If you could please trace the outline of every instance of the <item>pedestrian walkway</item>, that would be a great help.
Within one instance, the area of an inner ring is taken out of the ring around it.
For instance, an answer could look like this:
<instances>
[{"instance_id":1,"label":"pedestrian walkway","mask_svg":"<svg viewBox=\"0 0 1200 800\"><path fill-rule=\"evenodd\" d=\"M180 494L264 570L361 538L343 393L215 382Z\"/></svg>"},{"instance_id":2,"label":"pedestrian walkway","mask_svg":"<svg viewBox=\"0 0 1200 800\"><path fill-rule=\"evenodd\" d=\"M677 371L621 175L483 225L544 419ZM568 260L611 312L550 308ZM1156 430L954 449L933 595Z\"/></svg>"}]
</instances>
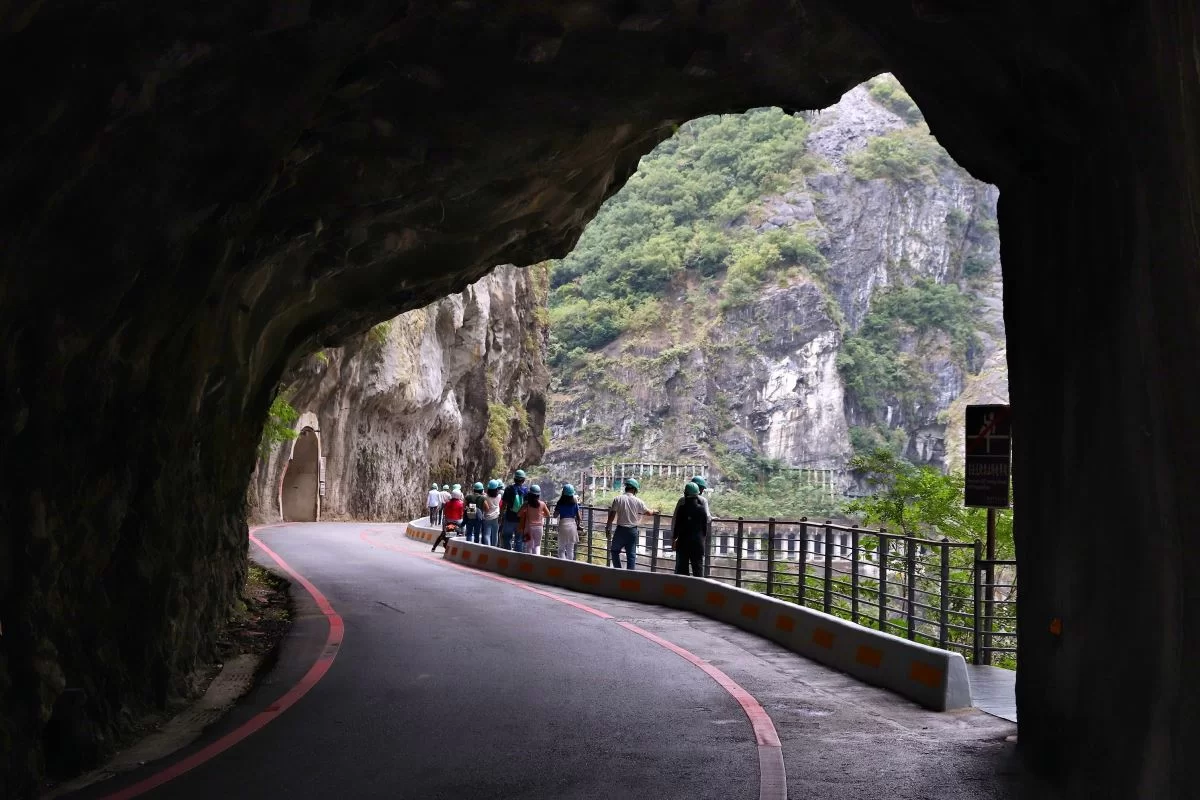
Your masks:
<instances>
[{"instance_id":1,"label":"pedestrian walkway","mask_svg":"<svg viewBox=\"0 0 1200 800\"><path fill-rule=\"evenodd\" d=\"M991 666L968 664L968 675L970 680L972 702L975 707L990 714L1015 723L1018 721L1015 694L1016 671Z\"/></svg>"}]
</instances>

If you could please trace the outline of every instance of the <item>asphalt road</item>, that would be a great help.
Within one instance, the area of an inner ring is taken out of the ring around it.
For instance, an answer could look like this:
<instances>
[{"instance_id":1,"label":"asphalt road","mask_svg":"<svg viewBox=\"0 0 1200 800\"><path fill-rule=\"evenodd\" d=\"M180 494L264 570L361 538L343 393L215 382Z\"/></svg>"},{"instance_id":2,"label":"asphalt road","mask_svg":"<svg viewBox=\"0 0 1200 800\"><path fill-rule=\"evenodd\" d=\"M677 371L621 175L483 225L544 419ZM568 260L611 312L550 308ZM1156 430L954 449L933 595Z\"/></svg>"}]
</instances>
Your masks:
<instances>
[{"instance_id":1,"label":"asphalt road","mask_svg":"<svg viewBox=\"0 0 1200 800\"><path fill-rule=\"evenodd\" d=\"M936 714L793 655L757 637L689 613L553 590L615 616L609 621L503 582L421 557L428 549L399 535L402 527L320 522L261 530L257 536L323 592L345 622L345 639L331 670L298 703L258 732L190 772L143 796L159 798L756 798L759 788L757 752L751 725L735 700L708 675L671 652L614 623L630 620L721 668L761 701L780 732L791 798L1022 798L1035 796L1014 765L1011 724L976 711ZM274 669L234 712L178 756L96 786L78 797L102 796L134 783L232 730L277 699L305 673L324 645L328 625L302 589L296 585L298 616Z\"/></svg>"}]
</instances>

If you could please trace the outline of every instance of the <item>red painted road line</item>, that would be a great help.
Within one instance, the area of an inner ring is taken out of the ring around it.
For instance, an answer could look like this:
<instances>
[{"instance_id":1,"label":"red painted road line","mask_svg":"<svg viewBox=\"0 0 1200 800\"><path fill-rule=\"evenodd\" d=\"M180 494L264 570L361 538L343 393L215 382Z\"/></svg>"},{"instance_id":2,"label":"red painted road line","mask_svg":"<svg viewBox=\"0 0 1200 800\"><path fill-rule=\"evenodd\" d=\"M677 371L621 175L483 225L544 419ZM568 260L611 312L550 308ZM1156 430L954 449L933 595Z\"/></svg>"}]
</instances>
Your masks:
<instances>
[{"instance_id":1,"label":"red painted road line","mask_svg":"<svg viewBox=\"0 0 1200 800\"><path fill-rule=\"evenodd\" d=\"M703 671L735 699L746 715L754 731L759 757L760 781L760 800L787 800L786 773L779 736L771 718L753 695L721 670L688 650L631 623L617 620L618 625L678 655ZM440 557L411 552L407 549L384 544L367 542L372 545L435 562L479 576L494 579L551 599L605 619L614 619L611 615L570 599L538 589L518 581L447 561ZM366 543L368 532L364 530L359 537Z\"/></svg>"},{"instance_id":2,"label":"red painted road line","mask_svg":"<svg viewBox=\"0 0 1200 800\"><path fill-rule=\"evenodd\" d=\"M326 618L329 626L326 642L321 653L305 675L277 701L234 730L188 757L130 787L106 796L105 800L124 800L138 796L188 772L215 757L267 725L302 698L330 669L343 641L344 629L343 620L320 591L255 536L254 532L268 526L252 528L248 537L284 571L310 594Z\"/></svg>"}]
</instances>

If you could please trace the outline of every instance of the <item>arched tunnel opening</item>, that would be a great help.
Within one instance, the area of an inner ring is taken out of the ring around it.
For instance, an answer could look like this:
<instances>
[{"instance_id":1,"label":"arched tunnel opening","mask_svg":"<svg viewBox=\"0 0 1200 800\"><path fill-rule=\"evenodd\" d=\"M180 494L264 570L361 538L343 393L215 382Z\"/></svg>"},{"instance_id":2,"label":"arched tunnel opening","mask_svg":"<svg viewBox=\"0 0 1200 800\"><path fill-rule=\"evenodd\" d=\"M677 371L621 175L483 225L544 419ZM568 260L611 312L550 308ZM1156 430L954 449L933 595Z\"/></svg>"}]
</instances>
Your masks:
<instances>
[{"instance_id":1,"label":"arched tunnel opening","mask_svg":"<svg viewBox=\"0 0 1200 800\"><path fill-rule=\"evenodd\" d=\"M1196 378L1200 192L1200 78L1193 57L1200 25L1195 5L1175 0L1138 4L965 7L949 2L835 4L530 2L488 4L362 3L352 9L255 3L232 14L156 8L144 29L134 6L102 6L84 12L29 2L0 12L0 74L12 106L2 129L0 327L4 370L0 453L0 734L4 790L28 795L43 763L39 736L64 688L83 687L95 732L111 732L123 706L157 702L177 691L233 601L246 569L245 489L273 389L291 360L464 287L499 263L530 264L566 254L602 201L622 184L643 154L688 118L755 107L821 108L867 77L890 70L913 94L945 148L975 176L998 186L1015 448L1021 599L1020 750L1068 796L1188 796L1190 757L1200 742L1200 695L1187 676L1198 655L1200 551L1186 541L1200 423L1189 406Z\"/></svg>"},{"instance_id":2,"label":"arched tunnel opening","mask_svg":"<svg viewBox=\"0 0 1200 800\"><path fill-rule=\"evenodd\" d=\"M280 503L282 520L292 522L316 521L319 517L319 476L320 448L319 435L310 427L305 427L299 433L283 476Z\"/></svg>"}]
</instances>

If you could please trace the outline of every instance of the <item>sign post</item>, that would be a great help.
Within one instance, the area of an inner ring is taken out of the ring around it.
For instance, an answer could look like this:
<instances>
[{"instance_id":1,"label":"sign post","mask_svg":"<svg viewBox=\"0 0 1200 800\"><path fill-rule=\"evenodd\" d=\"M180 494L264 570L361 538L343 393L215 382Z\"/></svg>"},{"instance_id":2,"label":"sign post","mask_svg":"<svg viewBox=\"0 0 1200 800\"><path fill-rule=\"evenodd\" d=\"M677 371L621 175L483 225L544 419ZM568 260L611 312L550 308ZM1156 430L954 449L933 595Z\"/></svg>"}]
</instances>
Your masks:
<instances>
[{"instance_id":1,"label":"sign post","mask_svg":"<svg viewBox=\"0 0 1200 800\"><path fill-rule=\"evenodd\" d=\"M984 614L984 649L982 660L985 665L991 662L991 635L994 613L996 509L1009 507L1009 486L1011 466L1011 440L1012 430L1010 405L968 405L966 412L966 470L965 505L969 507L983 507L987 509L985 574L987 587Z\"/></svg>"}]
</instances>

